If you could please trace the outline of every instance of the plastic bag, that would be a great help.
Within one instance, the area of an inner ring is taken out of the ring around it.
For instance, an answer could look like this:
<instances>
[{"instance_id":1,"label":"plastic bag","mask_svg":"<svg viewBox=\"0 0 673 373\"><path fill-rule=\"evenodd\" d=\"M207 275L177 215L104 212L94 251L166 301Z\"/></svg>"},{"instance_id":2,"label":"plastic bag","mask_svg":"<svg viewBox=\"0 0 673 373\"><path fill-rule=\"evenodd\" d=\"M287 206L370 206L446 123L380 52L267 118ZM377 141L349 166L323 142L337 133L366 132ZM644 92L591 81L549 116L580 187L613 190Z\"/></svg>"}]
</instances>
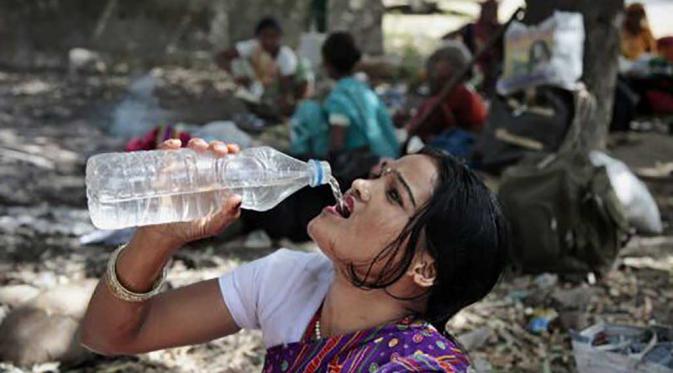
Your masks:
<instances>
[{"instance_id":1,"label":"plastic bag","mask_svg":"<svg viewBox=\"0 0 673 373\"><path fill-rule=\"evenodd\" d=\"M580 13L561 12L557 11L554 15L538 25L527 26L519 22L513 22L505 34L505 53L503 74L497 85L498 92L504 96L520 90L541 85L549 85L571 90L576 89L578 80L581 78L583 70L583 51L585 35L583 18Z\"/></svg>"},{"instance_id":2,"label":"plastic bag","mask_svg":"<svg viewBox=\"0 0 673 373\"><path fill-rule=\"evenodd\" d=\"M194 137L202 138L207 141L219 140L228 143L238 144L241 149L250 147L252 143L251 137L246 133L239 129L235 123L230 121L215 121L207 124L192 133Z\"/></svg>"},{"instance_id":3,"label":"plastic bag","mask_svg":"<svg viewBox=\"0 0 673 373\"><path fill-rule=\"evenodd\" d=\"M611 183L615 191L618 198L623 204L629 222L639 233L661 234L663 228L659 209L653 197L647 188L648 187L632 173L626 164L599 151L592 151L589 155L592 163L596 166L605 166Z\"/></svg>"},{"instance_id":4,"label":"plastic bag","mask_svg":"<svg viewBox=\"0 0 673 373\"><path fill-rule=\"evenodd\" d=\"M581 373L673 373L673 329L661 326L654 326L646 328L626 325L606 324L600 323L589 327L579 332L571 331L572 345L577 371Z\"/></svg>"}]
</instances>

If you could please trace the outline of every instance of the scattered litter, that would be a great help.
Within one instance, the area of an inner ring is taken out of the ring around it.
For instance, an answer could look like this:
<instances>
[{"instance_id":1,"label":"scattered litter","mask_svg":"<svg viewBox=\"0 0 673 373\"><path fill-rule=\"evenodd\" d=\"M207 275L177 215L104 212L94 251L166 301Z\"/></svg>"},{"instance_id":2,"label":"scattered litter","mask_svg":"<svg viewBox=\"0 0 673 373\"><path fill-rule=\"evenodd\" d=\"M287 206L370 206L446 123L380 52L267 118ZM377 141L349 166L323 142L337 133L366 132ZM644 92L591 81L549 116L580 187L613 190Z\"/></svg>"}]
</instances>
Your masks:
<instances>
[{"instance_id":1,"label":"scattered litter","mask_svg":"<svg viewBox=\"0 0 673 373\"><path fill-rule=\"evenodd\" d=\"M548 308L541 309L534 309L531 319L528 324L528 330L534 334L538 334L549 331L550 323L558 317L558 313L554 309Z\"/></svg>"},{"instance_id":2,"label":"scattered litter","mask_svg":"<svg viewBox=\"0 0 673 373\"><path fill-rule=\"evenodd\" d=\"M628 372L639 373L649 372L662 373L673 373L673 328L661 327L657 326L648 328L624 325L606 324L596 324L578 333L572 333L572 345L578 372L583 373L624 373Z\"/></svg>"}]
</instances>

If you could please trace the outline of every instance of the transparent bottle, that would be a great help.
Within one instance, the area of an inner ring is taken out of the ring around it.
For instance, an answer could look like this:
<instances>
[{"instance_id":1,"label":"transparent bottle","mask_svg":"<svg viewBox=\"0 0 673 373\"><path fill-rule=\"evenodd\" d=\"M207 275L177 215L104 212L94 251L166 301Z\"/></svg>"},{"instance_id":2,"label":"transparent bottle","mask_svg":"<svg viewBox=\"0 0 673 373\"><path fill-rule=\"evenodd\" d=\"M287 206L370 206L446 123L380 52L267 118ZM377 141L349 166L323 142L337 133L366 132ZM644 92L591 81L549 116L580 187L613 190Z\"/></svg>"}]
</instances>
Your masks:
<instances>
[{"instance_id":1,"label":"transparent bottle","mask_svg":"<svg viewBox=\"0 0 673 373\"><path fill-rule=\"evenodd\" d=\"M329 163L322 161L300 161L269 147L257 147L243 150L239 153L218 158L208 153L199 154L187 148L171 151L158 150L121 153L107 153L93 156L87 161L86 176L88 207L93 224L100 229L117 229L126 227L194 220L214 212L221 206L228 193L234 193L242 196L242 208L263 211L270 209L301 188L308 185L313 187L328 183L332 177Z\"/></svg>"}]
</instances>

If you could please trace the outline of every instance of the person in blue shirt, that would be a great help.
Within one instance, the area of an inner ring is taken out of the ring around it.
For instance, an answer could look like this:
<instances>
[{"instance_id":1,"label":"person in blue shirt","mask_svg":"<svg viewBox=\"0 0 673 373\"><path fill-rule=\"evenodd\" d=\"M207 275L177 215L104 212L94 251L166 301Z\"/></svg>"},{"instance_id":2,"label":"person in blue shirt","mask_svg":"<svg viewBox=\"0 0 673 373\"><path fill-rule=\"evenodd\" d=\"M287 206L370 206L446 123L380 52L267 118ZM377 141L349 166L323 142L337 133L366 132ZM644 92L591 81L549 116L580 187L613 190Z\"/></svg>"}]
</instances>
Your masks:
<instances>
[{"instance_id":1,"label":"person in blue shirt","mask_svg":"<svg viewBox=\"0 0 673 373\"><path fill-rule=\"evenodd\" d=\"M384 104L366 83L353 78L353 69L362 56L351 34L344 32L337 32L329 35L322 47L323 65L329 77L337 83L322 104L315 101L304 101L297 109L291 121L291 151L296 154L310 154L321 157L340 152L346 152L366 148L375 156L395 158L399 155L399 147L392 121Z\"/></svg>"}]
</instances>

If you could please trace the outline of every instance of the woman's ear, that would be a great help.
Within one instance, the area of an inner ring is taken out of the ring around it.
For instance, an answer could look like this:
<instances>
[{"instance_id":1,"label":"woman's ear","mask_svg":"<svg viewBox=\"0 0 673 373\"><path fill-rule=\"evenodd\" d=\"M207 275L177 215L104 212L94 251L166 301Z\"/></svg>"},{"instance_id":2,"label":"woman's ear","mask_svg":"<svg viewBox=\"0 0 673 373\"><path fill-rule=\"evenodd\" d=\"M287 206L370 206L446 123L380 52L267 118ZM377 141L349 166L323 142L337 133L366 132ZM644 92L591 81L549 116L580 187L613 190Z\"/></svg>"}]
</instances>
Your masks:
<instances>
[{"instance_id":1,"label":"woman's ear","mask_svg":"<svg viewBox=\"0 0 673 373\"><path fill-rule=\"evenodd\" d=\"M412 277L414 282L419 286L424 288L428 288L434 285L436 279L437 273L434 259L426 251L422 251L416 258L407 273Z\"/></svg>"}]
</instances>

